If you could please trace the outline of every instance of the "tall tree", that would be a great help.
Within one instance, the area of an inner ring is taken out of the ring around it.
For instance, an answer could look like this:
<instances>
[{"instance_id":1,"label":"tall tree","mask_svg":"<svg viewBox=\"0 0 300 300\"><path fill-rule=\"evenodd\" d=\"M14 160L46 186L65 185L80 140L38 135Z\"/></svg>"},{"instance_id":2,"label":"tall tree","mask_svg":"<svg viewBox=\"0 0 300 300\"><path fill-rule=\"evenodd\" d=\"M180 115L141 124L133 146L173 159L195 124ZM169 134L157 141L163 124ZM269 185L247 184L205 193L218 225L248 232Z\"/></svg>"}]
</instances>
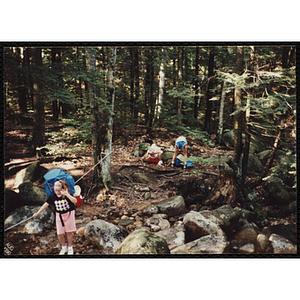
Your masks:
<instances>
[{"instance_id":1,"label":"tall tree","mask_svg":"<svg viewBox=\"0 0 300 300\"><path fill-rule=\"evenodd\" d=\"M166 64L165 57L166 47L162 47L161 52L161 57L159 73L159 87L157 105L157 114L156 118L160 120L162 108L163 102L163 97L165 82L165 62Z\"/></svg>"},{"instance_id":2,"label":"tall tree","mask_svg":"<svg viewBox=\"0 0 300 300\"><path fill-rule=\"evenodd\" d=\"M211 89L212 91L213 86L214 66L215 53L214 52L214 47L212 47L209 49L209 53L208 72L208 82L206 96L206 108L204 126L204 130L210 133L211 128L212 103L212 101L210 101L212 94Z\"/></svg>"},{"instance_id":3,"label":"tall tree","mask_svg":"<svg viewBox=\"0 0 300 300\"><path fill-rule=\"evenodd\" d=\"M42 49L38 47L32 49L32 64L34 71L32 74L33 80L33 97L34 113L34 117L33 134L31 144L31 153L36 154L36 148L45 145L45 122L44 99L44 95L42 91L43 87L42 80Z\"/></svg>"},{"instance_id":4,"label":"tall tree","mask_svg":"<svg viewBox=\"0 0 300 300\"><path fill-rule=\"evenodd\" d=\"M62 74L61 57L61 52L60 48L53 47L51 49L52 67L54 75L56 78L56 80L53 87L54 90L59 90L63 87L61 72ZM59 115L59 100L56 96L52 103L53 116L54 120L57 120Z\"/></svg>"},{"instance_id":5,"label":"tall tree","mask_svg":"<svg viewBox=\"0 0 300 300\"><path fill-rule=\"evenodd\" d=\"M223 132L223 127L224 107L225 100L227 88L227 84L224 80L222 87L222 91L220 100L219 117L219 121L217 133L217 141L220 146L222 138Z\"/></svg>"},{"instance_id":6,"label":"tall tree","mask_svg":"<svg viewBox=\"0 0 300 300\"><path fill-rule=\"evenodd\" d=\"M250 147L250 103L251 105L250 100L253 95L251 90L250 89L247 93L247 99L245 117L245 141L242 165L242 182L244 182L246 177L247 171L248 160ZM255 48L254 46L250 46L250 69L254 74L255 70ZM255 80L254 77L253 75L253 80Z\"/></svg>"},{"instance_id":7,"label":"tall tree","mask_svg":"<svg viewBox=\"0 0 300 300\"><path fill-rule=\"evenodd\" d=\"M153 94L154 73L153 56L153 47L150 46L149 49L146 50L147 54L146 68L145 83L145 93L146 111L146 115L145 120L146 118L147 133L149 134L152 128L152 125L154 116L155 104Z\"/></svg>"},{"instance_id":8,"label":"tall tree","mask_svg":"<svg viewBox=\"0 0 300 300\"><path fill-rule=\"evenodd\" d=\"M194 119L197 119L198 115L198 111L199 93L199 81L198 77L199 73L199 46L196 47L195 60L195 84L194 91L195 89L194 106Z\"/></svg>"},{"instance_id":9,"label":"tall tree","mask_svg":"<svg viewBox=\"0 0 300 300\"><path fill-rule=\"evenodd\" d=\"M101 138L99 132L99 104L97 99L95 83L96 81L96 66L95 51L95 47L87 47L87 62L89 74L88 91L88 95L90 103L90 113L91 131L92 139L93 159L95 166L100 159L101 153ZM101 171L99 165L96 166L98 167L94 169L94 181L97 182L100 178Z\"/></svg>"},{"instance_id":10,"label":"tall tree","mask_svg":"<svg viewBox=\"0 0 300 300\"><path fill-rule=\"evenodd\" d=\"M108 58L109 63L108 78L108 100L107 123L107 133L105 137L104 150L104 157L102 163L101 173L103 182L107 190L113 184L113 180L110 172L111 164L112 141L113 129L113 117L114 113L115 95L115 75L116 53L116 47L109 47L108 50L109 51Z\"/></svg>"},{"instance_id":11,"label":"tall tree","mask_svg":"<svg viewBox=\"0 0 300 300\"><path fill-rule=\"evenodd\" d=\"M180 93L182 92L183 82L183 62L184 54L183 47L181 46L179 47L178 48L178 92ZM180 94L177 100L177 109L178 125L182 124L181 123L182 116L182 110L183 102L182 97Z\"/></svg>"},{"instance_id":12,"label":"tall tree","mask_svg":"<svg viewBox=\"0 0 300 300\"><path fill-rule=\"evenodd\" d=\"M243 149L242 136L243 113L241 109L242 105L242 89L239 85L239 81L238 79L234 92L234 104L235 108L234 121L234 162L237 167L236 174L237 180L241 179L242 173L242 153ZM236 68L235 72L240 76L243 72L243 56L244 46L237 46L236 61Z\"/></svg>"}]
</instances>

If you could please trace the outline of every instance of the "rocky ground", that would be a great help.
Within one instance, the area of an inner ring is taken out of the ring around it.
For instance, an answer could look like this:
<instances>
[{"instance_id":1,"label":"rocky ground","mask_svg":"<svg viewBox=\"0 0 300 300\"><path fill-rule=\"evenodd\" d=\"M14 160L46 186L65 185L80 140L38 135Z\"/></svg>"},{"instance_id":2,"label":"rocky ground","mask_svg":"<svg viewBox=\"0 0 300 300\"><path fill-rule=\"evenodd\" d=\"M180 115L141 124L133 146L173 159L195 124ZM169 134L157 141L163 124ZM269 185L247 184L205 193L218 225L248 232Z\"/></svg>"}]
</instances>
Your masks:
<instances>
[{"instance_id":1,"label":"rocky ground","mask_svg":"<svg viewBox=\"0 0 300 300\"><path fill-rule=\"evenodd\" d=\"M218 163L206 165L197 162L193 168L184 170L180 168L171 168L170 163L166 162L163 166L159 166L142 162L140 158L133 155L138 144L147 142L147 136L140 135L128 140L126 145L122 145L118 140L114 142L112 150L112 174L116 183L109 192L104 189L97 189L92 181L93 172L89 173L77 183L81 186L84 199L83 205L76 212L76 219L77 231L74 235L74 247L75 255L96 255L107 254L103 247L94 243L84 236L84 227L92 221L100 219L121 227L130 233L138 228L147 227L153 231L157 230L149 220L149 216L141 212L151 204L155 204L178 194L178 188L181 188L183 181L192 183L196 180L204 183L205 187L213 186L218 170ZM61 168L68 172L74 177L75 181L85 174L93 165L91 154L91 149L85 149L80 153L64 156L38 158L29 156L26 141L27 130L10 125L6 127L5 148L5 189L18 191L19 182L22 173L26 167L34 162L39 161L41 166L47 170L54 168ZM59 252L60 246L56 235L55 224L52 228L45 229L41 234L25 234L21 226L13 228L5 233L5 250L7 255L13 254L30 255L55 255ZM225 156L230 153L230 149L220 149L203 144L199 144L194 138L189 137L189 156L208 158L214 155L218 157ZM186 196L186 212L210 209L210 207L202 206L200 202L195 201L196 197ZM296 223L296 216L293 214L286 217L279 218L275 216L268 218L268 225L275 225L289 223ZM170 140L162 133L159 145L165 151L171 149L174 143L174 137ZM170 227L183 221L184 215L179 216L173 216L167 220ZM135 180L133 173L145 174L150 181ZM45 183L42 177L34 183L41 186ZM203 171L199 174L195 174L195 171ZM256 194L260 195L259 187ZM192 188L188 187L193 195ZM52 126L49 130L55 130Z\"/></svg>"}]
</instances>

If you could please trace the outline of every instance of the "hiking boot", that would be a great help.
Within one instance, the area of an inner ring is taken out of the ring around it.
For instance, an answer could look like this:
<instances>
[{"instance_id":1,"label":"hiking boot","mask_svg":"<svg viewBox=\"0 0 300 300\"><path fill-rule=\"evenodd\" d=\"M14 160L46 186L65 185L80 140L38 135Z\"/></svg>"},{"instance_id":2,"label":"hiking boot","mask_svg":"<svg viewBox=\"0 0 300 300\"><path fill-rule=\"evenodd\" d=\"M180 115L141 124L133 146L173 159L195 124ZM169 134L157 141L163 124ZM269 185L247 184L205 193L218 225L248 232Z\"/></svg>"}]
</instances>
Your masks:
<instances>
[{"instance_id":1,"label":"hiking boot","mask_svg":"<svg viewBox=\"0 0 300 300\"><path fill-rule=\"evenodd\" d=\"M185 168L187 167L185 163L183 166L183 169L187 169Z\"/></svg>"},{"instance_id":2,"label":"hiking boot","mask_svg":"<svg viewBox=\"0 0 300 300\"><path fill-rule=\"evenodd\" d=\"M171 166L173 169L174 165L174 162L171 162Z\"/></svg>"},{"instance_id":3,"label":"hiking boot","mask_svg":"<svg viewBox=\"0 0 300 300\"><path fill-rule=\"evenodd\" d=\"M163 161L161 159L158 163L158 165L162 165L163 163Z\"/></svg>"},{"instance_id":4,"label":"hiking boot","mask_svg":"<svg viewBox=\"0 0 300 300\"><path fill-rule=\"evenodd\" d=\"M64 246L62 246L62 248L59 254L60 255L65 255L66 254L68 250L66 245Z\"/></svg>"},{"instance_id":5,"label":"hiking boot","mask_svg":"<svg viewBox=\"0 0 300 300\"><path fill-rule=\"evenodd\" d=\"M73 255L74 253L73 247L71 246L72 247L68 247L68 255Z\"/></svg>"}]
</instances>

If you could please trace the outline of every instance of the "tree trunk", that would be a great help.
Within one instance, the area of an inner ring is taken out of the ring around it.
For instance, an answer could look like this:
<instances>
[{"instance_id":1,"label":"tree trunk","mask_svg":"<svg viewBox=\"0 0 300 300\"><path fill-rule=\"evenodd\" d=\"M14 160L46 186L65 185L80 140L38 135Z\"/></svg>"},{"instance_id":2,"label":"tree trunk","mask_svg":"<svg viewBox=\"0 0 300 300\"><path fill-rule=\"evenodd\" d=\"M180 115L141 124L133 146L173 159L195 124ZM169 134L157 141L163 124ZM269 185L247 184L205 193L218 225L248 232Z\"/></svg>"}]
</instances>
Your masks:
<instances>
[{"instance_id":1,"label":"tree trunk","mask_svg":"<svg viewBox=\"0 0 300 300\"><path fill-rule=\"evenodd\" d=\"M23 71L19 72L18 71L16 75L17 77L18 89L17 87L18 95L18 100L20 111L25 114L27 113L27 92L24 73L23 74L24 71L23 64L24 66L24 53L22 52L22 48L18 48L17 47L16 52L18 56L18 65L21 71L22 69Z\"/></svg>"},{"instance_id":2,"label":"tree trunk","mask_svg":"<svg viewBox=\"0 0 300 300\"><path fill-rule=\"evenodd\" d=\"M42 87L43 89L42 82L42 48L32 48L32 62L34 70L32 74L33 80L33 93L34 115L34 119L33 132L31 153L36 155L36 148L45 145L45 121L44 116L45 118L44 105L44 96L42 92Z\"/></svg>"},{"instance_id":3,"label":"tree trunk","mask_svg":"<svg viewBox=\"0 0 300 300\"><path fill-rule=\"evenodd\" d=\"M133 119L137 121L138 117L138 108L139 86L139 75L138 54L138 47L132 47L131 49L130 47L131 65L131 85L130 83L131 91L131 109L132 111Z\"/></svg>"},{"instance_id":4,"label":"tree trunk","mask_svg":"<svg viewBox=\"0 0 300 300\"><path fill-rule=\"evenodd\" d=\"M243 113L239 112L234 115L234 162L237 166L237 173L236 175L238 180L241 180L242 174L242 153L243 149L242 138L242 129ZM236 69L236 74L241 75L243 71L243 46L237 46ZM234 92L234 99L235 111L239 111L241 109L242 97L242 89L238 86L236 86Z\"/></svg>"},{"instance_id":5,"label":"tree trunk","mask_svg":"<svg viewBox=\"0 0 300 300\"><path fill-rule=\"evenodd\" d=\"M245 114L245 142L243 154L242 169L242 183L244 183L246 178L248 161L250 145L250 98L253 96L251 90L248 94L247 101L246 105L247 107ZM255 65L254 67L255 59L255 47L251 45L250 59L251 63L250 68L253 72L255 69Z\"/></svg>"},{"instance_id":6,"label":"tree trunk","mask_svg":"<svg viewBox=\"0 0 300 300\"><path fill-rule=\"evenodd\" d=\"M178 47L178 92L180 93L182 92L183 82L183 47L181 46L182 47ZM181 125L182 121L182 109L183 103L182 98L180 95L177 100L177 109L178 125Z\"/></svg>"},{"instance_id":7,"label":"tree trunk","mask_svg":"<svg viewBox=\"0 0 300 300\"><path fill-rule=\"evenodd\" d=\"M113 116L114 112L115 92L115 74L116 52L116 47L109 47L109 76L108 74L109 97L108 102L110 106L108 113L107 132L105 139L104 152L104 157L102 163L101 173L103 182L106 188L106 189L110 189L111 185L113 185L113 179L110 172L111 166L112 139L113 131Z\"/></svg>"},{"instance_id":8,"label":"tree trunk","mask_svg":"<svg viewBox=\"0 0 300 300\"><path fill-rule=\"evenodd\" d=\"M210 133L212 109L212 103L210 100L212 93L211 95L211 90L213 87L214 66L214 48L212 47L209 52L209 56L208 73L208 83L206 97L206 109L204 125L204 130Z\"/></svg>"},{"instance_id":9,"label":"tree trunk","mask_svg":"<svg viewBox=\"0 0 300 300\"><path fill-rule=\"evenodd\" d=\"M195 89L194 106L194 119L196 120L198 116L198 111L199 93L199 82L198 78L199 72L199 46L196 47L195 62Z\"/></svg>"},{"instance_id":10,"label":"tree trunk","mask_svg":"<svg viewBox=\"0 0 300 300\"><path fill-rule=\"evenodd\" d=\"M165 81L165 59L164 54L166 51L165 47L164 46L161 50L161 58L159 74L159 90L157 104L157 111L156 118L159 119L160 119L163 102L163 96Z\"/></svg>"},{"instance_id":11,"label":"tree trunk","mask_svg":"<svg viewBox=\"0 0 300 300\"><path fill-rule=\"evenodd\" d=\"M55 77L57 77L57 84L55 84L53 88L56 89L60 89L62 88L62 84L60 81L62 80L61 75L61 50L58 48L51 48L52 66L53 70L55 73ZM54 120L57 120L59 116L59 100L57 99L55 99L52 103L53 116Z\"/></svg>"},{"instance_id":12,"label":"tree trunk","mask_svg":"<svg viewBox=\"0 0 300 300\"><path fill-rule=\"evenodd\" d=\"M147 123L147 134L149 134L150 133L152 129L152 125L154 116L155 104L153 96L153 91L154 75L153 56L153 47L149 47L149 54L147 62L147 84L148 90L147 88L148 96L147 95L148 103L148 107L147 112L148 110Z\"/></svg>"},{"instance_id":13,"label":"tree trunk","mask_svg":"<svg viewBox=\"0 0 300 300\"><path fill-rule=\"evenodd\" d=\"M93 83L95 76L96 68L95 51L95 47L87 47L87 60L89 75L89 79L90 81L87 86L88 88L88 95L90 103L90 110L91 110L90 114L91 128L92 139L93 159L95 165L100 160L101 148L101 138L99 132L99 107L98 102L96 96L96 91L95 87ZM94 169L94 182L96 182L100 179L100 175L101 169L99 165Z\"/></svg>"},{"instance_id":14,"label":"tree trunk","mask_svg":"<svg viewBox=\"0 0 300 300\"><path fill-rule=\"evenodd\" d=\"M224 82L223 85L221 97L220 101L219 118L219 122L217 134L217 141L219 145L221 144L223 132L223 123L224 107L226 92L226 82Z\"/></svg>"}]
</instances>

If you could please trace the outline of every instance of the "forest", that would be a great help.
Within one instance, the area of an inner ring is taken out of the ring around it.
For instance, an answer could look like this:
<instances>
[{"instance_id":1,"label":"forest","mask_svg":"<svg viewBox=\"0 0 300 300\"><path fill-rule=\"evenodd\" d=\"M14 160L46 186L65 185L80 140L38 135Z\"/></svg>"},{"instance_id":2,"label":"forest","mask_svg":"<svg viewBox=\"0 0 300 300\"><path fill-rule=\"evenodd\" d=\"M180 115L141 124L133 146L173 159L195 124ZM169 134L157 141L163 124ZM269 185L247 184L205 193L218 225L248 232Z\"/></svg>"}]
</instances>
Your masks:
<instances>
[{"instance_id":1,"label":"forest","mask_svg":"<svg viewBox=\"0 0 300 300\"><path fill-rule=\"evenodd\" d=\"M51 224L41 229L30 231L34 221L24 222L45 199L43 176L51 169L60 168L70 173L79 183L84 201L82 206L76 210L77 231L74 235L75 254L82 255L143 254L150 255L175 254L179 255L194 254L297 254L296 163L296 46L291 44L259 44L247 45L168 43L76 45L48 44L39 47L24 43L24 46L4 46L4 90L5 206L4 210L5 228L24 220L22 224L5 233L4 252L8 255L54 255L59 247L53 233L55 228L50 211L39 222ZM175 139L180 136L186 136L188 158L193 164L192 168L171 167L171 161L174 151ZM162 165L150 164L141 159L154 141L162 150ZM132 239L141 241L138 249L134 249ZM143 248L143 238L152 245ZM93 233L94 227L100 228L97 234ZM106 241L108 230L112 236ZM183 236L178 245L178 235Z\"/></svg>"}]
</instances>

